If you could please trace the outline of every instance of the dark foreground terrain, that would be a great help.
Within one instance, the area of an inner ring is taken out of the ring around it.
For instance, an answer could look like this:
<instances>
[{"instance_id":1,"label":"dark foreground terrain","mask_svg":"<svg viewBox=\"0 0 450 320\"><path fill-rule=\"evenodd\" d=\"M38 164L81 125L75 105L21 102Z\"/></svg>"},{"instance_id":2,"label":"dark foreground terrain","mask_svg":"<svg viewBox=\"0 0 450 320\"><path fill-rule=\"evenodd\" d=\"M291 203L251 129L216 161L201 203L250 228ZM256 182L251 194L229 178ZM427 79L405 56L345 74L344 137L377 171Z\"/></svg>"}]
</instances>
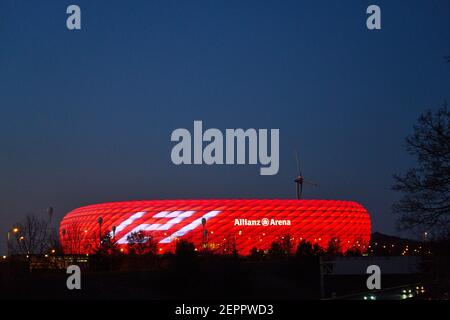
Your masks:
<instances>
[{"instance_id":1,"label":"dark foreground terrain","mask_svg":"<svg viewBox=\"0 0 450 320\"><path fill-rule=\"evenodd\" d=\"M121 262L105 260L98 262L93 258L89 265L81 265L81 290L69 290L66 285L66 280L70 275L66 273L66 269L30 268L30 263L22 262L0 263L0 299L24 298L29 299L186 299L271 299L281 300L320 299L322 295L319 262L317 258L298 260L264 261L251 261L229 257L231 258L189 259L160 259L156 261ZM366 291L366 275L356 276L323 276L323 297L337 297ZM383 278L383 288L413 283L424 280L421 275L409 276L391 275Z\"/></svg>"}]
</instances>

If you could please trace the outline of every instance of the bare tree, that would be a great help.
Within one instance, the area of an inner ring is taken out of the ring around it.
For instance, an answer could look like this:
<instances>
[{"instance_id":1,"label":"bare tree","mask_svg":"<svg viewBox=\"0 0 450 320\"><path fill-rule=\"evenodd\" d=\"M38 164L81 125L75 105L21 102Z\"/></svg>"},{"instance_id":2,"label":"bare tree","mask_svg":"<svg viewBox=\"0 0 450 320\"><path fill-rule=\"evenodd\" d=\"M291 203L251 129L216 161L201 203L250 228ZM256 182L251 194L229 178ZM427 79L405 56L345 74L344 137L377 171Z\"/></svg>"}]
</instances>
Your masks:
<instances>
[{"instance_id":1,"label":"bare tree","mask_svg":"<svg viewBox=\"0 0 450 320\"><path fill-rule=\"evenodd\" d=\"M237 253L237 248L236 239L234 235L229 233L224 240L222 247L222 254L230 254L236 255Z\"/></svg>"},{"instance_id":2,"label":"bare tree","mask_svg":"<svg viewBox=\"0 0 450 320\"><path fill-rule=\"evenodd\" d=\"M81 254L82 248L81 249L82 239L82 232L80 223L76 221L73 221L68 227L67 229L63 229L62 231L62 235L64 244L64 249L65 253L70 254Z\"/></svg>"},{"instance_id":3,"label":"bare tree","mask_svg":"<svg viewBox=\"0 0 450 320\"><path fill-rule=\"evenodd\" d=\"M436 236L448 236L450 223L450 115L446 104L435 112L429 110L420 116L412 134L406 138L406 148L408 153L417 158L417 166L409 170L403 175L394 175L395 182L393 189L402 193L403 197L393 206L393 211L399 215L399 226L403 229L415 229L419 228L423 231L434 232Z\"/></svg>"},{"instance_id":4,"label":"bare tree","mask_svg":"<svg viewBox=\"0 0 450 320\"><path fill-rule=\"evenodd\" d=\"M50 248L50 235L51 231L47 220L38 217L34 215L29 215L21 222L16 224L18 231L11 240L10 245L11 252L14 254L41 254Z\"/></svg>"},{"instance_id":5,"label":"bare tree","mask_svg":"<svg viewBox=\"0 0 450 320\"><path fill-rule=\"evenodd\" d=\"M328 245L326 249L326 254L327 254L331 256L338 256L342 255L342 246L340 238L334 237L329 240Z\"/></svg>"},{"instance_id":6,"label":"bare tree","mask_svg":"<svg viewBox=\"0 0 450 320\"><path fill-rule=\"evenodd\" d=\"M293 242L292 238L290 234L285 234L281 239L281 246L283 251L284 251L287 256L291 255L293 248Z\"/></svg>"},{"instance_id":7,"label":"bare tree","mask_svg":"<svg viewBox=\"0 0 450 320\"><path fill-rule=\"evenodd\" d=\"M321 247L316 243L314 245L310 242L309 242L303 238L298 245L296 251L296 256L299 257L306 257L322 255L323 251Z\"/></svg>"}]
</instances>

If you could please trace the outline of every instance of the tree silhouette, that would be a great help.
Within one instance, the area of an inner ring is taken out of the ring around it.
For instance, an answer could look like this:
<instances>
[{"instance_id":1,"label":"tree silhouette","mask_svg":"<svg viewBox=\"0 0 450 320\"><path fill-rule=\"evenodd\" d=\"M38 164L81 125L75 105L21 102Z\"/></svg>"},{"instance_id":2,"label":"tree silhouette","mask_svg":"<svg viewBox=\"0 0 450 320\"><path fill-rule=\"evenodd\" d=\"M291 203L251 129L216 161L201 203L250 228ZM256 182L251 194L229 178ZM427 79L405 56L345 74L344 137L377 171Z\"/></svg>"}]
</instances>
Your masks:
<instances>
[{"instance_id":1,"label":"tree silhouette","mask_svg":"<svg viewBox=\"0 0 450 320\"><path fill-rule=\"evenodd\" d=\"M12 254L42 254L50 248L51 244L51 229L47 220L39 217L33 214L27 215L23 221L15 224L18 232L11 235L8 244Z\"/></svg>"},{"instance_id":2,"label":"tree silhouette","mask_svg":"<svg viewBox=\"0 0 450 320\"><path fill-rule=\"evenodd\" d=\"M129 254L141 255L148 254L152 255L156 254L157 250L157 244L151 236L146 236L143 231L137 231L139 232L134 232L127 236L127 245Z\"/></svg>"},{"instance_id":3,"label":"tree silhouette","mask_svg":"<svg viewBox=\"0 0 450 320\"><path fill-rule=\"evenodd\" d=\"M393 206L393 211L399 215L399 227L403 229L415 229L420 228L421 231L434 232L435 236L448 236L450 223L450 115L446 103L435 112L429 110L420 116L412 134L406 138L406 148L408 153L417 158L417 166L409 170L403 175L394 175L395 182L393 189L402 193L403 197Z\"/></svg>"},{"instance_id":4,"label":"tree silhouette","mask_svg":"<svg viewBox=\"0 0 450 320\"><path fill-rule=\"evenodd\" d=\"M195 250L195 245L191 242L185 239L179 239L176 241L175 254L175 267L180 271L185 271L192 270L196 264L197 260L197 253Z\"/></svg>"},{"instance_id":5,"label":"tree silhouette","mask_svg":"<svg viewBox=\"0 0 450 320\"><path fill-rule=\"evenodd\" d=\"M362 251L360 247L352 246L352 247L347 249L345 253L345 256L360 256L362 255Z\"/></svg>"},{"instance_id":6,"label":"tree silhouette","mask_svg":"<svg viewBox=\"0 0 450 320\"><path fill-rule=\"evenodd\" d=\"M111 236L111 232L107 231L101 239L101 241L98 247L95 252L95 254L100 255L116 255L120 253L119 246L118 248L117 241Z\"/></svg>"},{"instance_id":7,"label":"tree silhouette","mask_svg":"<svg viewBox=\"0 0 450 320\"><path fill-rule=\"evenodd\" d=\"M293 248L293 242L290 234L285 234L287 235L282 236L281 241L280 240L281 247L284 253L284 255L291 255Z\"/></svg>"},{"instance_id":8,"label":"tree silhouette","mask_svg":"<svg viewBox=\"0 0 450 320\"><path fill-rule=\"evenodd\" d=\"M74 221L66 228L62 230L61 236L64 243L64 250L66 254L81 254L82 248L82 236L86 237L86 233L83 233L80 222Z\"/></svg>"},{"instance_id":9,"label":"tree silhouette","mask_svg":"<svg viewBox=\"0 0 450 320\"><path fill-rule=\"evenodd\" d=\"M190 258L196 255L195 249L195 245L191 242L185 239L178 239L176 243L175 254L177 257L186 258Z\"/></svg>"},{"instance_id":10,"label":"tree silhouette","mask_svg":"<svg viewBox=\"0 0 450 320\"><path fill-rule=\"evenodd\" d=\"M264 252L263 251L256 248L257 247L252 247L252 248L249 252L248 258L251 260L256 261L262 260L264 256Z\"/></svg>"},{"instance_id":11,"label":"tree silhouette","mask_svg":"<svg viewBox=\"0 0 450 320\"><path fill-rule=\"evenodd\" d=\"M342 255L342 249L341 242L339 238L334 237L333 239L332 237L328 243L328 246L326 250L326 253L329 255L335 256Z\"/></svg>"},{"instance_id":12,"label":"tree silhouette","mask_svg":"<svg viewBox=\"0 0 450 320\"><path fill-rule=\"evenodd\" d=\"M296 257L309 257L314 255L314 249L312 243L309 242L305 240L303 240L298 244L296 252Z\"/></svg>"},{"instance_id":13,"label":"tree silhouette","mask_svg":"<svg viewBox=\"0 0 450 320\"><path fill-rule=\"evenodd\" d=\"M286 252L284 248L283 247L282 243L278 241L273 241L269 250L269 256L273 259L280 259L285 257L286 256Z\"/></svg>"}]
</instances>

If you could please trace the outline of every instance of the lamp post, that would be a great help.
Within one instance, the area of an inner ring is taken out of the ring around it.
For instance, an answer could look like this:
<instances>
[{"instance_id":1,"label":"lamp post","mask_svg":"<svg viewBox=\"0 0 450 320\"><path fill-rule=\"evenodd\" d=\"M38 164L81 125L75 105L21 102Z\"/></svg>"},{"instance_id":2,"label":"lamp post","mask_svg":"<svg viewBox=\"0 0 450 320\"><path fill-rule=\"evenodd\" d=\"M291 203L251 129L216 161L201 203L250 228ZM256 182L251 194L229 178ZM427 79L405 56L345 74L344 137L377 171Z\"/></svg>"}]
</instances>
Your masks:
<instances>
[{"instance_id":1,"label":"lamp post","mask_svg":"<svg viewBox=\"0 0 450 320\"><path fill-rule=\"evenodd\" d=\"M9 258L10 252L10 231L8 231L7 234L7 255Z\"/></svg>"},{"instance_id":2,"label":"lamp post","mask_svg":"<svg viewBox=\"0 0 450 320\"><path fill-rule=\"evenodd\" d=\"M49 224L51 224L54 210L53 207L51 207L51 206L47 208L47 213L49 217Z\"/></svg>"},{"instance_id":3,"label":"lamp post","mask_svg":"<svg viewBox=\"0 0 450 320\"><path fill-rule=\"evenodd\" d=\"M65 244L65 239L66 231L64 227L61 231L62 236L61 247L63 255L66 253L65 250L64 246Z\"/></svg>"},{"instance_id":4,"label":"lamp post","mask_svg":"<svg viewBox=\"0 0 450 320\"><path fill-rule=\"evenodd\" d=\"M203 217L201 221L202 223L202 244L203 250L206 246L206 229L205 231L206 218Z\"/></svg>"},{"instance_id":5,"label":"lamp post","mask_svg":"<svg viewBox=\"0 0 450 320\"><path fill-rule=\"evenodd\" d=\"M101 227L102 229L103 218L101 217L99 217L97 221L99 225L99 229L100 235L99 240L100 238L100 246L102 243L102 231Z\"/></svg>"},{"instance_id":6,"label":"lamp post","mask_svg":"<svg viewBox=\"0 0 450 320\"><path fill-rule=\"evenodd\" d=\"M19 228L15 227L13 229L9 230L8 229L7 236L7 256L11 255L10 254L10 244L11 232L15 234L17 234L19 232Z\"/></svg>"}]
</instances>

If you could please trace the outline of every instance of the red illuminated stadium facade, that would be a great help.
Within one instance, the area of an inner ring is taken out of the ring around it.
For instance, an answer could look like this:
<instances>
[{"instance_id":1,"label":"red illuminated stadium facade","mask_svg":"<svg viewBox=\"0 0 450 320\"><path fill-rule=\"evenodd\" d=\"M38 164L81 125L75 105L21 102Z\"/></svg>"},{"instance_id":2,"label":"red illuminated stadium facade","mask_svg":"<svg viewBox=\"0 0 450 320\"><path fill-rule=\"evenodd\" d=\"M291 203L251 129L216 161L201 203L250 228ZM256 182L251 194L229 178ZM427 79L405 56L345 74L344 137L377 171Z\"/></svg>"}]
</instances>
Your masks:
<instances>
[{"instance_id":1,"label":"red illuminated stadium facade","mask_svg":"<svg viewBox=\"0 0 450 320\"><path fill-rule=\"evenodd\" d=\"M91 253L99 246L100 228L103 235L108 231L125 253L127 249L127 235L133 232L142 231L156 242L160 253L174 250L177 240L184 239L193 242L197 249L207 246L212 249L224 252L235 247L240 254L248 254L252 248L267 250L273 242L289 236L294 247L303 240L318 244L325 249L331 239L340 239L343 251L357 245L363 251L370 239L371 227L370 217L366 209L357 202L328 200L149 200L105 203L83 206L70 212L62 219L60 227L60 238L64 252L70 254ZM204 218L205 224L201 224Z\"/></svg>"}]
</instances>

